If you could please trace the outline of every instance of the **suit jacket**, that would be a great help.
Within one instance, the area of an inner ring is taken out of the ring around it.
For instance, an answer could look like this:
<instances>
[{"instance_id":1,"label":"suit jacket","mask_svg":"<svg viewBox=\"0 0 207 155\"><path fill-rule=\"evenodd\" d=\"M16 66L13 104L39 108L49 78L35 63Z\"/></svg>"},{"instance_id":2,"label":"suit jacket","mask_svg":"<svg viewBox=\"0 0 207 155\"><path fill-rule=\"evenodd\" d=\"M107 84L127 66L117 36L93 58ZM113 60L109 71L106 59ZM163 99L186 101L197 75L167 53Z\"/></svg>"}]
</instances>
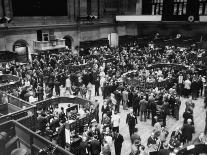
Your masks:
<instances>
[{"instance_id":1,"label":"suit jacket","mask_svg":"<svg viewBox=\"0 0 207 155\"><path fill-rule=\"evenodd\" d=\"M100 141L96 140L92 140L90 143L90 147L91 151L93 154L93 155L97 155L100 154L101 150L101 145Z\"/></svg>"},{"instance_id":2,"label":"suit jacket","mask_svg":"<svg viewBox=\"0 0 207 155\"><path fill-rule=\"evenodd\" d=\"M79 146L79 154L82 155L88 155L88 144L89 143L85 142L82 141Z\"/></svg>"},{"instance_id":3,"label":"suit jacket","mask_svg":"<svg viewBox=\"0 0 207 155\"><path fill-rule=\"evenodd\" d=\"M195 133L195 129L194 126L188 124L184 124L183 129L182 127L182 131L184 139L191 140L192 140L192 134Z\"/></svg>"},{"instance_id":4,"label":"suit jacket","mask_svg":"<svg viewBox=\"0 0 207 155\"><path fill-rule=\"evenodd\" d=\"M122 144L124 140L123 136L120 134L118 134L118 135L114 137L114 144L115 148L118 147L119 149L119 146L121 150Z\"/></svg>"},{"instance_id":5,"label":"suit jacket","mask_svg":"<svg viewBox=\"0 0 207 155\"><path fill-rule=\"evenodd\" d=\"M123 99L123 101L128 101L128 92L127 91L123 91L122 93Z\"/></svg>"},{"instance_id":6,"label":"suit jacket","mask_svg":"<svg viewBox=\"0 0 207 155\"><path fill-rule=\"evenodd\" d=\"M66 143L65 132L65 125L62 125L58 130L57 144L62 147L65 148Z\"/></svg>"},{"instance_id":7,"label":"suit jacket","mask_svg":"<svg viewBox=\"0 0 207 155\"><path fill-rule=\"evenodd\" d=\"M134 108L138 108L139 107L140 97L137 95L135 95L132 103L133 103L132 106Z\"/></svg>"},{"instance_id":8,"label":"suit jacket","mask_svg":"<svg viewBox=\"0 0 207 155\"><path fill-rule=\"evenodd\" d=\"M104 108L104 104L101 109L101 110L103 114L106 113L107 114L110 110L109 106L108 105L105 107Z\"/></svg>"},{"instance_id":9,"label":"suit jacket","mask_svg":"<svg viewBox=\"0 0 207 155\"><path fill-rule=\"evenodd\" d=\"M144 99L140 101L140 111L146 111L147 110L147 106L148 102Z\"/></svg>"},{"instance_id":10,"label":"suit jacket","mask_svg":"<svg viewBox=\"0 0 207 155\"><path fill-rule=\"evenodd\" d=\"M167 149L161 149L158 153L158 155L169 155L170 153L171 152Z\"/></svg>"},{"instance_id":11,"label":"suit jacket","mask_svg":"<svg viewBox=\"0 0 207 155\"><path fill-rule=\"evenodd\" d=\"M135 127L135 126L137 122L137 117L135 116L131 116L131 114L127 114L126 123L127 124L131 127Z\"/></svg>"}]
</instances>

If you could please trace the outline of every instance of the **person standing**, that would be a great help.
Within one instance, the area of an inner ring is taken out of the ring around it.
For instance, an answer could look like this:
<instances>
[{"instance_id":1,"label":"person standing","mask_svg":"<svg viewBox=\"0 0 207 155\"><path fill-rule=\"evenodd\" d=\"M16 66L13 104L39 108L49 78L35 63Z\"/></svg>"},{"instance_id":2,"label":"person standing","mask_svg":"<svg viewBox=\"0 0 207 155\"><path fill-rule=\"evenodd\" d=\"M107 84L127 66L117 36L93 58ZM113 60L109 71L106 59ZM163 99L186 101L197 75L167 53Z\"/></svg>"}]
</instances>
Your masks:
<instances>
[{"instance_id":1,"label":"person standing","mask_svg":"<svg viewBox=\"0 0 207 155\"><path fill-rule=\"evenodd\" d=\"M151 114L153 110L151 107L152 107L155 101L155 99L153 95L154 94L150 94L149 99L148 97L147 111L147 117L149 120L150 116L150 112ZM154 107L153 106L153 108L154 108ZM153 115L154 114L152 114L152 115ZM153 119L153 116L152 117Z\"/></svg>"},{"instance_id":2,"label":"person standing","mask_svg":"<svg viewBox=\"0 0 207 155\"><path fill-rule=\"evenodd\" d=\"M140 96L136 93L134 96L133 102L132 103L133 111L135 115L135 116L139 116L140 106L139 104L140 100Z\"/></svg>"},{"instance_id":3,"label":"person standing","mask_svg":"<svg viewBox=\"0 0 207 155\"><path fill-rule=\"evenodd\" d=\"M105 155L111 155L111 149L109 143L105 140L103 140L102 154ZM82 154L81 153L81 155L82 155Z\"/></svg>"},{"instance_id":4,"label":"person standing","mask_svg":"<svg viewBox=\"0 0 207 155\"><path fill-rule=\"evenodd\" d=\"M127 110L127 106L128 98L128 92L125 88L123 92L122 91L123 101L123 110Z\"/></svg>"},{"instance_id":5,"label":"person standing","mask_svg":"<svg viewBox=\"0 0 207 155\"><path fill-rule=\"evenodd\" d=\"M185 96L187 99L189 97L190 93L191 86L191 82L188 77L184 82Z\"/></svg>"},{"instance_id":6,"label":"person standing","mask_svg":"<svg viewBox=\"0 0 207 155\"><path fill-rule=\"evenodd\" d=\"M207 110L206 112L205 125L204 133L206 136L207 132Z\"/></svg>"},{"instance_id":7,"label":"person standing","mask_svg":"<svg viewBox=\"0 0 207 155\"><path fill-rule=\"evenodd\" d=\"M90 145L91 155L100 155L101 149L101 144L99 140L98 141L98 137L99 136L95 135L94 136L90 142Z\"/></svg>"},{"instance_id":8,"label":"person standing","mask_svg":"<svg viewBox=\"0 0 207 155\"><path fill-rule=\"evenodd\" d=\"M100 84L100 77L98 75L95 80L95 96L99 96L99 92Z\"/></svg>"},{"instance_id":9,"label":"person standing","mask_svg":"<svg viewBox=\"0 0 207 155\"><path fill-rule=\"evenodd\" d=\"M114 143L115 151L115 155L121 155L122 144L124 140L123 136L119 133L120 132L115 131L114 138Z\"/></svg>"},{"instance_id":10,"label":"person standing","mask_svg":"<svg viewBox=\"0 0 207 155\"><path fill-rule=\"evenodd\" d=\"M65 87L65 95L68 90L70 96L72 93L71 87L71 83L70 76L67 76L66 82L65 85L66 89Z\"/></svg>"},{"instance_id":11,"label":"person standing","mask_svg":"<svg viewBox=\"0 0 207 155\"><path fill-rule=\"evenodd\" d=\"M183 75L181 73L178 77L178 90L177 88L178 92L178 95L181 96L183 95L182 90L183 92Z\"/></svg>"},{"instance_id":12,"label":"person standing","mask_svg":"<svg viewBox=\"0 0 207 155\"><path fill-rule=\"evenodd\" d=\"M82 137L82 141L79 146L79 153L82 155L88 155L89 151L88 152L89 146L88 145L87 138L88 137L84 136Z\"/></svg>"},{"instance_id":13,"label":"person standing","mask_svg":"<svg viewBox=\"0 0 207 155\"><path fill-rule=\"evenodd\" d=\"M120 121L120 117L117 113L117 111L115 111L113 116L112 117L111 121L113 129L113 132L118 132L119 134L119 127Z\"/></svg>"},{"instance_id":14,"label":"person standing","mask_svg":"<svg viewBox=\"0 0 207 155\"><path fill-rule=\"evenodd\" d=\"M174 118L176 118L176 120L179 120L179 111L181 103L181 101L179 97L177 96L175 100L174 111Z\"/></svg>"},{"instance_id":15,"label":"person standing","mask_svg":"<svg viewBox=\"0 0 207 155\"><path fill-rule=\"evenodd\" d=\"M194 132L195 134L195 129L193 125L191 125L192 121L193 120L189 119L187 120L187 124L184 124L182 128L182 131L184 143L188 143L192 140L192 136Z\"/></svg>"},{"instance_id":16,"label":"person standing","mask_svg":"<svg viewBox=\"0 0 207 155\"><path fill-rule=\"evenodd\" d=\"M118 90L117 90L114 92L116 101L115 110L116 111L119 113L120 111L120 104L122 99L122 95L120 91Z\"/></svg>"},{"instance_id":17,"label":"person standing","mask_svg":"<svg viewBox=\"0 0 207 155\"><path fill-rule=\"evenodd\" d=\"M147 103L146 98L146 96L143 96L142 100L140 102L140 113L141 111L140 121L142 121L143 120L143 116L144 114L144 121L146 122L147 108L148 101Z\"/></svg>"},{"instance_id":18,"label":"person standing","mask_svg":"<svg viewBox=\"0 0 207 155\"><path fill-rule=\"evenodd\" d=\"M135 130L135 126L137 123L137 119L135 115L134 117L133 111L134 110L130 109L130 113L128 115L127 113L126 124L128 124L129 128L130 137L132 134L134 134Z\"/></svg>"}]
</instances>

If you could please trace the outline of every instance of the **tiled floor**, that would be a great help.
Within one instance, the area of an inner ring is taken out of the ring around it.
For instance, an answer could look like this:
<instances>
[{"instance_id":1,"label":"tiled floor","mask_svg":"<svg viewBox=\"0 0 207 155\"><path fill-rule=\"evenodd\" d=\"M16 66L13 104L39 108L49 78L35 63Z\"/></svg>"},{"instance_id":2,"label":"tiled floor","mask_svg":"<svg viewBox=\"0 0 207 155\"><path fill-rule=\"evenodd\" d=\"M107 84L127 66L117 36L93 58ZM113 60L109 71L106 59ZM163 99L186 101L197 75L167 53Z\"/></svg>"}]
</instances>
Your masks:
<instances>
[{"instance_id":1,"label":"tiled floor","mask_svg":"<svg viewBox=\"0 0 207 155\"><path fill-rule=\"evenodd\" d=\"M195 128L196 132L194 136L195 137L201 132L204 130L205 122L205 111L206 111L203 107L203 98L198 98L200 99L195 100L194 116ZM129 110L123 110L121 105L121 113L119 113L121 117L120 129L120 133L122 134L124 138L124 142L122 148L122 155L127 155L130 153L131 149L131 144L130 140L128 127L126 124L126 116L128 112L129 114ZM147 148L146 146L148 137L149 137L153 129L153 128L151 125L151 119L148 119L147 122L140 122L138 118L138 122L137 126L138 130L137 134L139 134L140 135L142 140L142 144ZM177 121L174 119L170 117L167 117L167 126L170 133L178 126L182 126L183 122L182 114L183 114L185 107L185 103L186 99L182 98L181 99L182 103L180 109L180 117L179 121ZM100 97L92 97L92 100L98 99L100 103L100 108L101 108L103 101L102 96L98 96ZM112 148L112 155L115 155L114 150L114 148ZM94 94L94 92L91 93Z\"/></svg>"}]
</instances>

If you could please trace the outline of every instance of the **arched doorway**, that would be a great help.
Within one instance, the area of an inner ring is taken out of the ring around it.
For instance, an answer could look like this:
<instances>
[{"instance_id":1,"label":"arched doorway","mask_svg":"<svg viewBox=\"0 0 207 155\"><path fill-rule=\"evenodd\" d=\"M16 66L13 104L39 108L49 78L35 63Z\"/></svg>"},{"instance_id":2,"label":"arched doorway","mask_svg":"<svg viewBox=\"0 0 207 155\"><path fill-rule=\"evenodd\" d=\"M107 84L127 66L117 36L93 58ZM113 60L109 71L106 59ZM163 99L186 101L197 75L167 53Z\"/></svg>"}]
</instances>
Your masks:
<instances>
[{"instance_id":1,"label":"arched doorway","mask_svg":"<svg viewBox=\"0 0 207 155\"><path fill-rule=\"evenodd\" d=\"M65 44L68 48L72 50L73 40L73 38L71 36L67 35L62 39L65 39Z\"/></svg>"},{"instance_id":2,"label":"arched doorway","mask_svg":"<svg viewBox=\"0 0 207 155\"><path fill-rule=\"evenodd\" d=\"M18 56L17 61L20 62L27 62L28 60L28 52L29 54L28 50L29 52L28 43L24 40L18 40L14 43L13 47L13 51L17 52Z\"/></svg>"}]
</instances>

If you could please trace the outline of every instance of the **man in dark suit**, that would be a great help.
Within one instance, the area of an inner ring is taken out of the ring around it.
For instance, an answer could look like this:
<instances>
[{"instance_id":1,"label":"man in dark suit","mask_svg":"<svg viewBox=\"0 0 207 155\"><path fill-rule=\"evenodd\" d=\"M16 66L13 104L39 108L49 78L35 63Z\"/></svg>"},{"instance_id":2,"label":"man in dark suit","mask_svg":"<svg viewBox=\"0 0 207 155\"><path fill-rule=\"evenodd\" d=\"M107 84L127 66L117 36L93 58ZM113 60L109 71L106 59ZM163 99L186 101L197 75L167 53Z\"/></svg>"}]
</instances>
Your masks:
<instances>
[{"instance_id":1,"label":"man in dark suit","mask_svg":"<svg viewBox=\"0 0 207 155\"><path fill-rule=\"evenodd\" d=\"M37 119L38 128L41 132L43 135L46 129L47 120L44 113L42 112L41 112Z\"/></svg>"},{"instance_id":2,"label":"man in dark suit","mask_svg":"<svg viewBox=\"0 0 207 155\"><path fill-rule=\"evenodd\" d=\"M82 155L88 155L89 153L88 148L89 150L88 146L89 147L87 140L87 137L83 136L82 139L81 143L80 141L79 150L79 154Z\"/></svg>"},{"instance_id":3,"label":"man in dark suit","mask_svg":"<svg viewBox=\"0 0 207 155\"><path fill-rule=\"evenodd\" d=\"M121 155L122 144L124 140L123 136L118 132L115 132L114 137L114 143L115 151L115 155Z\"/></svg>"},{"instance_id":4,"label":"man in dark suit","mask_svg":"<svg viewBox=\"0 0 207 155\"><path fill-rule=\"evenodd\" d=\"M192 134L195 133L195 129L193 125L191 125L192 121L193 120L189 119L187 120L187 124L184 124L182 128L182 130L184 142L184 143L188 142L187 143L191 141L192 139Z\"/></svg>"},{"instance_id":5,"label":"man in dark suit","mask_svg":"<svg viewBox=\"0 0 207 155\"><path fill-rule=\"evenodd\" d=\"M110 108L107 104L107 102L108 101L104 100L101 110L102 114L102 118L104 114L108 114L109 111L110 113Z\"/></svg>"},{"instance_id":6,"label":"man in dark suit","mask_svg":"<svg viewBox=\"0 0 207 155\"><path fill-rule=\"evenodd\" d=\"M130 109L130 113L128 115L127 113L126 124L128 124L129 128L130 137L132 134L134 134L135 130L135 126L137 123L137 119L135 115L134 117L133 111L134 110Z\"/></svg>"},{"instance_id":7,"label":"man in dark suit","mask_svg":"<svg viewBox=\"0 0 207 155\"><path fill-rule=\"evenodd\" d=\"M135 116L139 116L140 107L139 103L140 101L140 96L136 93L135 95L134 93L134 98L132 103L133 111L135 115Z\"/></svg>"},{"instance_id":8,"label":"man in dark suit","mask_svg":"<svg viewBox=\"0 0 207 155\"><path fill-rule=\"evenodd\" d=\"M65 126L61 120L60 122L60 128L58 130L57 144L63 148L65 148L66 144L65 130Z\"/></svg>"},{"instance_id":9,"label":"man in dark suit","mask_svg":"<svg viewBox=\"0 0 207 155\"><path fill-rule=\"evenodd\" d=\"M117 102L115 106L115 112L116 110L119 114L120 108L120 104L122 99L122 95L120 91L117 90L113 93L115 94L115 98Z\"/></svg>"},{"instance_id":10,"label":"man in dark suit","mask_svg":"<svg viewBox=\"0 0 207 155\"><path fill-rule=\"evenodd\" d=\"M91 155L100 155L101 149L101 144L99 140L98 141L98 136L96 135L95 134L90 143L90 145Z\"/></svg>"},{"instance_id":11,"label":"man in dark suit","mask_svg":"<svg viewBox=\"0 0 207 155\"><path fill-rule=\"evenodd\" d=\"M143 120L143 116L144 114L144 121L146 121L147 111L147 106L148 102L146 100L146 96L143 96L142 100L140 102L140 113L141 111L140 121L142 121Z\"/></svg>"},{"instance_id":12,"label":"man in dark suit","mask_svg":"<svg viewBox=\"0 0 207 155\"><path fill-rule=\"evenodd\" d=\"M168 143L164 143L163 145L163 149L159 150L158 155L169 155L170 154L169 147Z\"/></svg>"}]
</instances>

